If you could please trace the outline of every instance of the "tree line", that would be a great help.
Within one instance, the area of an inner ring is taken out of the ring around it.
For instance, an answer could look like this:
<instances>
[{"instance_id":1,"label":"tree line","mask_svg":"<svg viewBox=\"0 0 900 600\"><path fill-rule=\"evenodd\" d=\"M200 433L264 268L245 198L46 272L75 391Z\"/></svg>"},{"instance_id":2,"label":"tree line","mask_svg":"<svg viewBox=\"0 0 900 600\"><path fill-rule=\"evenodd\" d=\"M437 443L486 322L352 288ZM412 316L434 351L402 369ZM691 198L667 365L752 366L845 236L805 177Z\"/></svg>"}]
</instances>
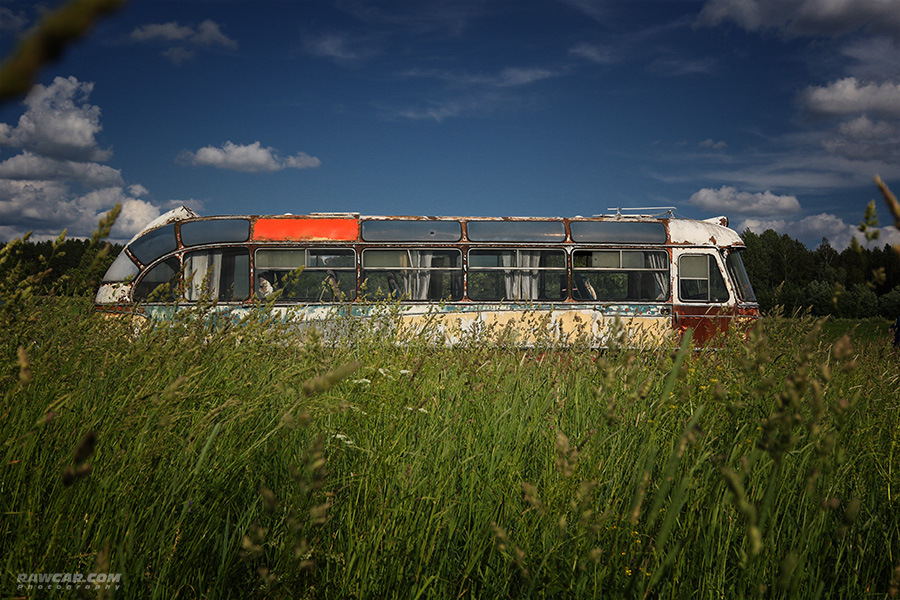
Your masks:
<instances>
[{"instance_id":1,"label":"tree line","mask_svg":"<svg viewBox=\"0 0 900 600\"><path fill-rule=\"evenodd\" d=\"M778 305L784 306L785 312L809 309L813 315L852 318L883 317L895 320L900 314L900 254L887 244L880 247L849 247L839 252L825 239L814 251L786 234L780 235L772 229L757 234L747 230L740 234L747 248L742 256L761 308L765 312Z\"/></svg>"},{"instance_id":2,"label":"tree line","mask_svg":"<svg viewBox=\"0 0 900 600\"><path fill-rule=\"evenodd\" d=\"M38 242L16 240L8 243L0 243L0 287L13 288L27 282L37 294L73 295L83 293L95 294L100 284L102 276L122 249L123 245L100 243L85 239L58 239Z\"/></svg>"},{"instance_id":3,"label":"tree line","mask_svg":"<svg viewBox=\"0 0 900 600\"><path fill-rule=\"evenodd\" d=\"M851 247L839 252L825 238L814 251L787 235L768 230L759 235L746 229L741 235L747 247L742 256L761 308L765 312L779 305L787 312L809 309L813 315L858 318L878 316L893 319L900 315L900 255L887 244L874 248ZM122 245L113 245L103 254L104 244L91 244L89 240L68 239L63 241L21 242L0 245L0 281L22 280L26 277L41 274L36 292L68 295L85 292L95 293L102 275L122 249Z\"/></svg>"}]
</instances>

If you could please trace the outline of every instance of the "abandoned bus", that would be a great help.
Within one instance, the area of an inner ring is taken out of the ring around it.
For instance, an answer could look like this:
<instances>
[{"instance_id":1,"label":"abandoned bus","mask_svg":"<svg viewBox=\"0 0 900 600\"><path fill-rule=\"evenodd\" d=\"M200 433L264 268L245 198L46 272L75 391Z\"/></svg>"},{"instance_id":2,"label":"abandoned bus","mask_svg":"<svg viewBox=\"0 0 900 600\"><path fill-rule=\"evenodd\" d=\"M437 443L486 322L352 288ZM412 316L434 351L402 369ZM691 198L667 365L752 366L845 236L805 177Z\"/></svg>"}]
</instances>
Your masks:
<instances>
[{"instance_id":1,"label":"abandoned bus","mask_svg":"<svg viewBox=\"0 0 900 600\"><path fill-rule=\"evenodd\" d=\"M99 311L133 313L152 319L171 313L172 307L206 302L240 316L263 304L307 322L323 321L338 314L364 318L377 306L392 303L405 323L435 325L450 344L469 331L507 328L524 345L535 343L527 327L516 325L539 314L561 344L585 333L592 347L606 346L612 333L643 343L658 343L690 328L700 343L727 329L735 319L745 321L759 318L759 308L741 259L742 241L722 217L703 221L675 218L670 210L661 216L615 214L607 216L560 218L396 217L364 216L354 213L314 213L307 215L201 217L184 206L156 218L130 241L105 274L95 302Z\"/></svg>"}]
</instances>

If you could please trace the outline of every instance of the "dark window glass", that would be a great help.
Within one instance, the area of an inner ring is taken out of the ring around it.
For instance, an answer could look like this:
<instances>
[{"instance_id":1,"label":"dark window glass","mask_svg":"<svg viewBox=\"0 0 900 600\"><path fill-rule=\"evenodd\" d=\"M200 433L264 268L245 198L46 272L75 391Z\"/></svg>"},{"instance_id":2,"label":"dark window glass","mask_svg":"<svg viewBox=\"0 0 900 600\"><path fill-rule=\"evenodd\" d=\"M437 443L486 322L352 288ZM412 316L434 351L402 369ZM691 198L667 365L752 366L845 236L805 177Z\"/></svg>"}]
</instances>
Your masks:
<instances>
[{"instance_id":1,"label":"dark window glass","mask_svg":"<svg viewBox=\"0 0 900 600\"><path fill-rule=\"evenodd\" d=\"M569 223L573 241L580 242L633 244L665 244L667 238L665 226L658 222L627 222L605 221L574 221Z\"/></svg>"},{"instance_id":2,"label":"dark window glass","mask_svg":"<svg viewBox=\"0 0 900 600\"><path fill-rule=\"evenodd\" d=\"M457 221L419 220L371 220L361 222L362 240L373 242L407 242L456 242L462 238L461 224Z\"/></svg>"},{"instance_id":3,"label":"dark window glass","mask_svg":"<svg viewBox=\"0 0 900 600\"><path fill-rule=\"evenodd\" d=\"M249 296L250 287L249 264L249 252L245 249L224 248L213 250L186 253L184 261L185 296L188 301L204 300L230 302L246 300Z\"/></svg>"},{"instance_id":4,"label":"dark window glass","mask_svg":"<svg viewBox=\"0 0 900 600\"><path fill-rule=\"evenodd\" d=\"M726 262L734 284L739 291L742 299L747 302L756 302L756 298L751 283L747 274L740 255L738 251L733 251L728 254Z\"/></svg>"},{"instance_id":5,"label":"dark window glass","mask_svg":"<svg viewBox=\"0 0 900 600\"><path fill-rule=\"evenodd\" d=\"M123 251L122 251L109 268L102 279L103 283L118 282L122 282L131 280L139 273L139 269L130 257Z\"/></svg>"},{"instance_id":6,"label":"dark window glass","mask_svg":"<svg viewBox=\"0 0 900 600\"><path fill-rule=\"evenodd\" d=\"M135 301L164 302L173 301L179 294L177 277L180 269L178 258L171 257L149 269L135 284L133 295Z\"/></svg>"},{"instance_id":7,"label":"dark window glass","mask_svg":"<svg viewBox=\"0 0 900 600\"><path fill-rule=\"evenodd\" d=\"M468 295L470 299L484 301L512 301L533 300L556 301L565 299L567 290L567 280L565 252L560 250L474 249L469 251L468 262Z\"/></svg>"},{"instance_id":8,"label":"dark window glass","mask_svg":"<svg viewBox=\"0 0 900 600\"><path fill-rule=\"evenodd\" d=\"M383 250L368 249L363 251L362 259L365 290L367 296L372 299L391 299L417 301L456 301L462 298L463 281L460 250L389 249Z\"/></svg>"},{"instance_id":9,"label":"dark window glass","mask_svg":"<svg viewBox=\"0 0 900 600\"><path fill-rule=\"evenodd\" d=\"M678 265L679 269L679 294L682 301L691 302L704 302L719 303L728 301L729 296L724 279L714 256L710 255L682 255L679 259Z\"/></svg>"},{"instance_id":10,"label":"dark window glass","mask_svg":"<svg viewBox=\"0 0 900 600\"><path fill-rule=\"evenodd\" d=\"M260 249L255 254L256 293L258 297L265 298L279 291L278 300L305 302L332 302L352 300L356 298L357 280L355 251L351 249L303 248L299 249Z\"/></svg>"},{"instance_id":11,"label":"dark window glass","mask_svg":"<svg viewBox=\"0 0 900 600\"><path fill-rule=\"evenodd\" d=\"M467 233L469 240L487 242L563 242L566 236L564 223L560 221L468 221L467 226Z\"/></svg>"},{"instance_id":12,"label":"dark window glass","mask_svg":"<svg viewBox=\"0 0 900 600\"><path fill-rule=\"evenodd\" d=\"M215 220L194 221L181 224L181 235L182 243L186 246L190 246L223 242L245 242L249 237L250 222L245 219L213 219Z\"/></svg>"},{"instance_id":13,"label":"dark window glass","mask_svg":"<svg viewBox=\"0 0 900 600\"><path fill-rule=\"evenodd\" d=\"M147 265L163 255L173 251L177 248L177 244L175 236L175 227L173 223L148 232L140 237L129 245L129 248L132 253L143 265Z\"/></svg>"},{"instance_id":14,"label":"dark window glass","mask_svg":"<svg viewBox=\"0 0 900 600\"><path fill-rule=\"evenodd\" d=\"M666 301L669 296L670 279L668 254L662 251L615 250L591 250L573 252L573 299L585 301Z\"/></svg>"}]
</instances>

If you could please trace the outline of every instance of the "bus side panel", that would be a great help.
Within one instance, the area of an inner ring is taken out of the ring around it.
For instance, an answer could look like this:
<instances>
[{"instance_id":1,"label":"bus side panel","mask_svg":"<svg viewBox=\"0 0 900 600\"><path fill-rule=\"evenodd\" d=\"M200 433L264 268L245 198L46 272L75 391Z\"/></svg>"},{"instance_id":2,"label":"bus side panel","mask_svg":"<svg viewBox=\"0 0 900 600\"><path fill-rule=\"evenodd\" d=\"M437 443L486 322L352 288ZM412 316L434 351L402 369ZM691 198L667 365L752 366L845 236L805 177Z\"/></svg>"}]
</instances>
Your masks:
<instances>
[{"instance_id":1,"label":"bus side panel","mask_svg":"<svg viewBox=\"0 0 900 600\"><path fill-rule=\"evenodd\" d=\"M675 305L674 329L682 334L689 328L694 329L693 338L699 344L706 344L716 336L728 333L730 327L736 327L743 331L760 318L759 308L754 305L749 307L712 305Z\"/></svg>"}]
</instances>

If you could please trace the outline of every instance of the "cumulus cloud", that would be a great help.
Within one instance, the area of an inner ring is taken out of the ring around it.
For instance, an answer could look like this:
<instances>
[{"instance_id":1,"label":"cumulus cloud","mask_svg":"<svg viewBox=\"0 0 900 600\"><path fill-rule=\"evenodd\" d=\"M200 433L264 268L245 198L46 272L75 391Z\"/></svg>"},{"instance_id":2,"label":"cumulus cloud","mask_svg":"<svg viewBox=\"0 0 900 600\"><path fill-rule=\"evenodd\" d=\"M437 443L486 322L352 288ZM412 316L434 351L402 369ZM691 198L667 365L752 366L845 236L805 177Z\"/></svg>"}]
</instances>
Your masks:
<instances>
[{"instance_id":1,"label":"cumulus cloud","mask_svg":"<svg viewBox=\"0 0 900 600\"><path fill-rule=\"evenodd\" d=\"M900 119L900 83L896 84L890 82L874 83L862 83L854 77L847 77L823 86L809 86L801 95L802 104L810 112L826 115L843 115L864 112L870 112Z\"/></svg>"},{"instance_id":2,"label":"cumulus cloud","mask_svg":"<svg viewBox=\"0 0 900 600\"><path fill-rule=\"evenodd\" d=\"M884 33L900 39L900 13L895 2L888 0L709 0L704 6L699 17L699 24L716 25L729 21L750 31L775 30L787 36L840 36L863 28L871 32Z\"/></svg>"},{"instance_id":3,"label":"cumulus cloud","mask_svg":"<svg viewBox=\"0 0 900 600\"><path fill-rule=\"evenodd\" d=\"M689 200L690 204L702 209L707 210L748 215L779 215L792 213L800 210L800 204L796 197L791 195L777 195L769 191L755 193L738 191L735 187L723 186L717 190L710 188L704 188L693 194Z\"/></svg>"},{"instance_id":4,"label":"cumulus cloud","mask_svg":"<svg viewBox=\"0 0 900 600\"><path fill-rule=\"evenodd\" d=\"M146 24L134 29L130 35L132 41L140 43L162 43L168 47L162 52L164 56L174 63L180 64L195 57L197 48L204 48L217 47L229 49L237 49L238 45L236 41L226 35L219 24L211 20L207 19L195 26L181 24L177 22L157 23Z\"/></svg>"},{"instance_id":5,"label":"cumulus cloud","mask_svg":"<svg viewBox=\"0 0 900 600\"><path fill-rule=\"evenodd\" d=\"M865 114L857 118L840 123L835 132L822 140L822 145L829 153L852 160L885 160L896 163L900 161L900 123L881 120L871 120Z\"/></svg>"},{"instance_id":6,"label":"cumulus cloud","mask_svg":"<svg viewBox=\"0 0 900 600\"><path fill-rule=\"evenodd\" d=\"M866 160L881 161L887 164L895 164L900 156L900 91L900 85L887 81L880 83L864 83L853 77L847 77L821 87L809 86L800 96L803 107L810 113L843 119L822 141L822 147L830 154L851 160Z\"/></svg>"},{"instance_id":7,"label":"cumulus cloud","mask_svg":"<svg viewBox=\"0 0 900 600\"><path fill-rule=\"evenodd\" d=\"M80 161L100 161L108 159L112 152L101 148L96 138L101 129L99 107L86 103L94 84L81 82L74 77L56 77L50 86L36 85L25 98L24 103L27 108L15 127L0 123L0 146L9 146L35 152L45 156Z\"/></svg>"},{"instance_id":8,"label":"cumulus cloud","mask_svg":"<svg viewBox=\"0 0 900 600\"><path fill-rule=\"evenodd\" d=\"M823 238L827 238L831 246L839 250L847 248L854 237L863 246L878 247L888 244L895 244L900 243L900 231L892 227L883 227L878 229L879 233L878 239L872 242L868 242L855 224L848 223L835 215L828 213L820 213L797 220L777 219L764 219L748 218L737 225L736 230L740 232L748 229L755 233L760 234L769 228L781 234L786 234L796 239L820 242Z\"/></svg>"},{"instance_id":9,"label":"cumulus cloud","mask_svg":"<svg viewBox=\"0 0 900 600\"><path fill-rule=\"evenodd\" d=\"M118 186L95 189L82 194L73 193L72 188L64 182L54 181L0 179L0 220L7 224L5 231L6 239L23 235L26 231L34 231L37 239L53 238L65 229L70 237L88 237L96 227L101 217L119 203L124 205L110 238L126 241L152 219L160 214L160 210L150 202L133 196L128 190Z\"/></svg>"},{"instance_id":10,"label":"cumulus cloud","mask_svg":"<svg viewBox=\"0 0 900 600\"><path fill-rule=\"evenodd\" d=\"M183 161L196 166L210 166L222 169L253 173L254 172L274 172L289 168L301 169L318 167L322 164L319 159L302 152L286 157L281 157L275 149L270 147L262 147L259 141L246 145L241 145L228 141L221 148L210 146L201 148L195 152L184 151L179 158Z\"/></svg>"},{"instance_id":11,"label":"cumulus cloud","mask_svg":"<svg viewBox=\"0 0 900 600\"><path fill-rule=\"evenodd\" d=\"M149 193L143 186L135 184L126 187L120 171L101 162L111 157L111 151L101 148L96 138L101 130L100 109L88 102L93 85L76 79L57 77L50 86L36 86L23 102L25 110L15 126L0 122L0 145L18 150L18 154L0 161L0 221L4 224L0 234L6 240L33 231L36 239L54 238L65 228L72 237L89 236L96 227L100 218L118 203L123 203L122 213L112 233L113 237L127 240L150 219L160 214L160 210L142 197Z\"/></svg>"}]
</instances>

